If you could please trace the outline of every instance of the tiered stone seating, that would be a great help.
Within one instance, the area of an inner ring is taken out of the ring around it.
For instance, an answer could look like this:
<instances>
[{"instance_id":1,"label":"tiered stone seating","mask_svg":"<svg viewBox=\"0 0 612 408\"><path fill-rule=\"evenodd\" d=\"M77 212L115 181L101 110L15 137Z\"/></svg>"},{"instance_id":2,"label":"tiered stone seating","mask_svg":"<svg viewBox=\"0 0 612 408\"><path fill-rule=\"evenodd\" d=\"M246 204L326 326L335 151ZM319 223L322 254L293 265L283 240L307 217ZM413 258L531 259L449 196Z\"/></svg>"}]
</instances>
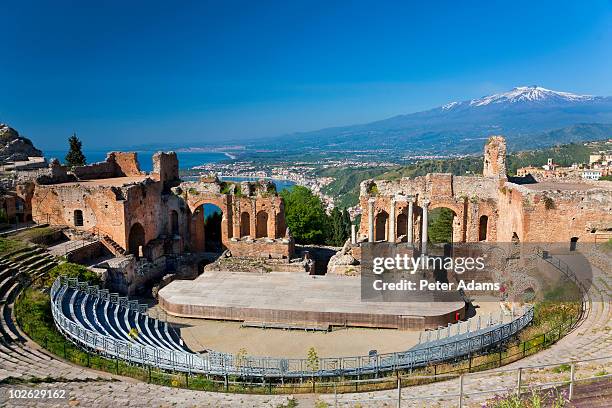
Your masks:
<instances>
[{"instance_id":1,"label":"tiered stone seating","mask_svg":"<svg viewBox=\"0 0 612 408\"><path fill-rule=\"evenodd\" d=\"M35 345L28 341L19 329L15 321L13 312L15 300L27 281L38 277L59 263L56 259L49 256L39 247L28 247L0 257L0 381L9 378L31 379L36 378L58 378L72 380L94 379L100 377L98 373L88 372L83 369L55 359Z\"/></svg>"},{"instance_id":2,"label":"tiered stone seating","mask_svg":"<svg viewBox=\"0 0 612 408\"><path fill-rule=\"evenodd\" d=\"M467 381L462 385L464 392L471 393L469 400L470 406L482 406L484 401L491 399L493 394L484 391L506 387L511 390L516 385L516 371L510 371L521 367L551 365L548 370L531 370L532 382L547 383L551 381L551 371L557 364L574 360L603 359L578 365L579 375L584 377L596 375L601 371L601 365L609 365L612 354L612 336L610 336L610 323L612 319L611 289L612 273L610 269L602 270L591 264L593 276L592 283L587 286L588 293L584 294L587 310L582 320L576 328L549 348L507 365L503 369L484 372L476 379ZM438 405L453 404L456 399L450 400L435 399L409 400L417 396L423 398L433 395L440 395L442 389L449 393L457 392L459 388L459 378L443 382L405 388L402 392L403 397L402 406L424 406L435 400ZM589 383L578 383L577 390L583 389L583 394L577 392L578 398L569 405L579 407L610 407L609 392L609 381L603 380L592 385L597 391L593 392ZM378 391L376 392L356 394L352 393L342 394L337 398L327 395L320 399L332 405L338 400L338 406L353 406L357 403L363 407L380 407L380 401L386 399L391 400L397 395L395 391ZM572 270L578 270L583 265L580 257L573 259L572 255L555 255L569 265ZM551 265L551 273L556 273Z\"/></svg>"},{"instance_id":3,"label":"tiered stone seating","mask_svg":"<svg viewBox=\"0 0 612 408\"><path fill-rule=\"evenodd\" d=\"M175 331L165 322L152 318L145 314L127 308L115 302L106 300L89 294L79 289L65 286L56 296L55 301L61 304L61 310L65 317L83 327L104 336L109 336L122 341L129 341L139 344L170 350L189 351ZM138 332L135 337L130 336L130 331L135 328Z\"/></svg>"}]
</instances>

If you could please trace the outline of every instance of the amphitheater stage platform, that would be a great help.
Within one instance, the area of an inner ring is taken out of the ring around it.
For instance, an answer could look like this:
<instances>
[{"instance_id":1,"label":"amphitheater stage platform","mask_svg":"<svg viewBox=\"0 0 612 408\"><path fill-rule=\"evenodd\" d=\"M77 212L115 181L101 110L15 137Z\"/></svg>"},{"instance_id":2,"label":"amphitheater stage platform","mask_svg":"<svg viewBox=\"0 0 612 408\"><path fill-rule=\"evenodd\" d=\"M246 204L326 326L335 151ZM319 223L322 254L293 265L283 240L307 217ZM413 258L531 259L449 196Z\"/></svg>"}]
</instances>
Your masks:
<instances>
[{"instance_id":1,"label":"amphitheater stage platform","mask_svg":"<svg viewBox=\"0 0 612 408\"><path fill-rule=\"evenodd\" d=\"M207 271L193 281L184 280L174 281L159 291L159 305L170 314L183 317L270 323L291 323L380 328L413 329L436 328L455 321L456 312L463 318L465 312L465 304L458 294L452 301L438 302L429 301L407 302L365 302L361 300L361 282L359 278L333 275L311 276L304 274L276 272L269 273L227 272Z\"/></svg>"}]
</instances>

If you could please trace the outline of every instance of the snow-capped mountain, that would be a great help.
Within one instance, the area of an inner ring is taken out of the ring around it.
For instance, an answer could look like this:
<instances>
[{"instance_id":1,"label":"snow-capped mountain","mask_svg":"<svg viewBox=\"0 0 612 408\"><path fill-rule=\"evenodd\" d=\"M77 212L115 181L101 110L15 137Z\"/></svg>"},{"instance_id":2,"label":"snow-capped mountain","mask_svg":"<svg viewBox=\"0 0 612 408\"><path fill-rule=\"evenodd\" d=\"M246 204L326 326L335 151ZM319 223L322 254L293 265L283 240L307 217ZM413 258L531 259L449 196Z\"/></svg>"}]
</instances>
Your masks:
<instances>
[{"instance_id":1,"label":"snow-capped mountain","mask_svg":"<svg viewBox=\"0 0 612 408\"><path fill-rule=\"evenodd\" d=\"M474 139L481 139L493 134L501 134L506 136L510 144L526 148L542 146L545 138L548 144L592 139L612 136L612 97L591 96L551 90L538 86L519 86L509 91L460 102L452 102L430 110L397 116L370 123L324 129L312 132L298 133L284 136L284 142L293 146L315 147L323 150L328 146L333 148L362 149L400 149L410 151L428 151L465 152L480 151L482 143L474 143ZM541 136L541 134L564 128L572 128L553 136Z\"/></svg>"},{"instance_id":2,"label":"snow-capped mountain","mask_svg":"<svg viewBox=\"0 0 612 408\"><path fill-rule=\"evenodd\" d=\"M490 95L477 99L460 102L453 102L446 104L441 107L442 110L449 110L463 106L480 107L495 104L537 103L554 103L556 104L592 101L600 97L589 95L580 95L568 92L556 91L537 86L519 86L507 92Z\"/></svg>"}]
</instances>

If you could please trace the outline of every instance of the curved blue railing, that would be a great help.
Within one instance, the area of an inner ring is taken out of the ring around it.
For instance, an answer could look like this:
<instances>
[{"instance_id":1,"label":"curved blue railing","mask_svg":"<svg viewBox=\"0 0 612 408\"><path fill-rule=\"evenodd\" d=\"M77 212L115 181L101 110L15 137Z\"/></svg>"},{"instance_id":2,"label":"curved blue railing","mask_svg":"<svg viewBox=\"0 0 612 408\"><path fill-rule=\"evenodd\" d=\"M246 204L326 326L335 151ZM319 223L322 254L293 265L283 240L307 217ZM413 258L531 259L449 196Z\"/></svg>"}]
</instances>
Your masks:
<instances>
[{"instance_id":1,"label":"curved blue railing","mask_svg":"<svg viewBox=\"0 0 612 408\"><path fill-rule=\"evenodd\" d=\"M51 287L51 304L54 321L59 330L69 339L78 345L108 357L122 359L132 363L154 366L163 369L192 373L201 373L224 376L229 375L274 378L321 376L351 376L415 368L434 363L460 358L494 346L506 341L528 325L533 320L534 312L533 306L527 304L519 316L506 323L489 324L478 330L422 343L406 351L365 356L320 358L315 361L304 359L243 356L237 356L227 353L211 351L201 354L186 351L162 349L127 340L119 340L108 335L87 329L76 318L72 319L66 316L62 310L63 296L68 288L83 291L101 301L111 302L138 313L145 313L146 306L100 289L96 286L90 286L73 278L58 277Z\"/></svg>"}]
</instances>

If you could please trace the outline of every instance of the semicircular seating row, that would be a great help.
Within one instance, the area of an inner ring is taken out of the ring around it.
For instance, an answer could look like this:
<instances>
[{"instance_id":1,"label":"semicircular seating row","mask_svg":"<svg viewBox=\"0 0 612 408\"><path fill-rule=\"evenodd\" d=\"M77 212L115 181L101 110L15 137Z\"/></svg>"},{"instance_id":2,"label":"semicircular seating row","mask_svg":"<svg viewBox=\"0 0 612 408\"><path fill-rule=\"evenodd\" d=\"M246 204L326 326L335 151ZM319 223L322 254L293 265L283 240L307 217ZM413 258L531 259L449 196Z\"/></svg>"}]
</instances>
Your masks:
<instances>
[{"instance_id":1,"label":"semicircular seating row","mask_svg":"<svg viewBox=\"0 0 612 408\"><path fill-rule=\"evenodd\" d=\"M177 333L168 323L151 317L146 314L133 310L116 303L91 294L77 287L70 287L65 284L62 289L58 291L54 300L61 308L62 314L68 319L78 325L93 332L119 340L167 350L184 351L191 352Z\"/></svg>"},{"instance_id":2,"label":"semicircular seating row","mask_svg":"<svg viewBox=\"0 0 612 408\"><path fill-rule=\"evenodd\" d=\"M48 254L41 248L34 246L28 246L0 256L0 381L12 378L26 380L37 378L61 378L68 381L77 380L93 380L100 377L100 373L90 372L62 361L56 360L43 349L28 341L19 328L14 315L14 306L17 296L30 281L42 276L49 270L62 262Z\"/></svg>"}]
</instances>

